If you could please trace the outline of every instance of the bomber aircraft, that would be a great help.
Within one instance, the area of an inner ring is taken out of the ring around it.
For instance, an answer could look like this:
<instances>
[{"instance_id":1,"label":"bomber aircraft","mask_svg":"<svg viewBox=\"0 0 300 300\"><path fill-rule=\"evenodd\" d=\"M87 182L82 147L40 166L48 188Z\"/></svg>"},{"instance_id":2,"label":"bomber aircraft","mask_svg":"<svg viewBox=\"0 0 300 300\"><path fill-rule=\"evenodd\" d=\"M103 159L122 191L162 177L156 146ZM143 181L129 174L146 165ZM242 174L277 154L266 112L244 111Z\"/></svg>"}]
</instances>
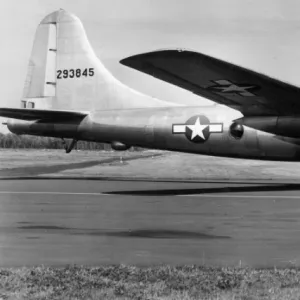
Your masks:
<instances>
[{"instance_id":1,"label":"bomber aircraft","mask_svg":"<svg viewBox=\"0 0 300 300\"><path fill-rule=\"evenodd\" d=\"M54 137L73 140L65 146L68 154L79 140L92 141L111 144L114 150L125 150L133 146L218 156L289 161L300 161L300 88L253 71L203 54L181 49L162 50L137 55L121 60L122 64L143 72L178 86L215 102L213 106L186 106L160 100L140 93L126 86L113 77L96 56L88 40L81 21L74 15L64 10L58 10L45 17L38 26L29 63L28 72L20 108L0 108L0 116L9 118L6 123L10 131L16 134L23 134Z\"/></svg>"}]
</instances>

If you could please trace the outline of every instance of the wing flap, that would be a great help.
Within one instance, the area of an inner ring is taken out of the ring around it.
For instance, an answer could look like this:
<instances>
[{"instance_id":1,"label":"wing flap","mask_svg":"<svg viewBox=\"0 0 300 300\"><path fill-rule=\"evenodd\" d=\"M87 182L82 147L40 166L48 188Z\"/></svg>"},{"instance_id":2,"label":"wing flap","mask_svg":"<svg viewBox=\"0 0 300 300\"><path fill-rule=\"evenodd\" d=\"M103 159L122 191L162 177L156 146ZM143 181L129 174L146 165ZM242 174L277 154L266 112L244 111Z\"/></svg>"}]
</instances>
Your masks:
<instances>
[{"instance_id":1,"label":"wing flap","mask_svg":"<svg viewBox=\"0 0 300 300\"><path fill-rule=\"evenodd\" d=\"M88 115L88 112L73 111L61 110L50 110L28 109L6 108L0 108L0 116L3 117L18 119L23 120L51 120L55 121L62 120L66 120L81 119Z\"/></svg>"},{"instance_id":2,"label":"wing flap","mask_svg":"<svg viewBox=\"0 0 300 300\"><path fill-rule=\"evenodd\" d=\"M161 50L132 56L121 60L122 64L185 89L220 104L223 104L240 111L245 115L291 115L300 114L300 89L292 85L242 67L196 52L184 50Z\"/></svg>"}]
</instances>

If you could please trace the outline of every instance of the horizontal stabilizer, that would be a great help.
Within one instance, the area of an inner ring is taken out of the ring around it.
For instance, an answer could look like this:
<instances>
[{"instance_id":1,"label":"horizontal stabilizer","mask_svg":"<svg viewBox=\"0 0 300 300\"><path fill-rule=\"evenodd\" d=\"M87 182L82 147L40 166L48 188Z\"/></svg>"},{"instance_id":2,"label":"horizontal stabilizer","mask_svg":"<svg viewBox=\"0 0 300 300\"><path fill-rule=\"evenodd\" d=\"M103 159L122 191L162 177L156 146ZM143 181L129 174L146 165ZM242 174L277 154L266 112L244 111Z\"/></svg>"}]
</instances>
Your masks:
<instances>
[{"instance_id":1,"label":"horizontal stabilizer","mask_svg":"<svg viewBox=\"0 0 300 300\"><path fill-rule=\"evenodd\" d=\"M88 112L75 111L59 110L48 110L28 109L6 108L0 108L0 116L3 117L18 119L23 120L65 120L82 119L90 113Z\"/></svg>"}]
</instances>

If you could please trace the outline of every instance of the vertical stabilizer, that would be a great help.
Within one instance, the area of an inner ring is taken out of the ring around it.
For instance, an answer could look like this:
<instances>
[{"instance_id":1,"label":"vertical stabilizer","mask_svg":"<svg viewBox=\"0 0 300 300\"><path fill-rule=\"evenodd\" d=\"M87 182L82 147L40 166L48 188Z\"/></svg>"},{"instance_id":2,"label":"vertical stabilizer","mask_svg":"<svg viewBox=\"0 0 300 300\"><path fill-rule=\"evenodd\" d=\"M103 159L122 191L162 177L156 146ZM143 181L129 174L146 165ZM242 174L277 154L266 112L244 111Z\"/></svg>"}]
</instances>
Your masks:
<instances>
[{"instance_id":1,"label":"vertical stabilizer","mask_svg":"<svg viewBox=\"0 0 300 300\"><path fill-rule=\"evenodd\" d=\"M30 60L27 79L25 85L23 102L23 106L41 108L46 108L68 110L88 110L123 109L145 107L168 106L171 104L141 94L124 85L114 78L97 57L94 52L87 38L85 31L81 22L76 16L64 10L60 10L52 13L45 17L39 25L36 34L33 48ZM31 101L33 105L28 106Z\"/></svg>"}]
</instances>

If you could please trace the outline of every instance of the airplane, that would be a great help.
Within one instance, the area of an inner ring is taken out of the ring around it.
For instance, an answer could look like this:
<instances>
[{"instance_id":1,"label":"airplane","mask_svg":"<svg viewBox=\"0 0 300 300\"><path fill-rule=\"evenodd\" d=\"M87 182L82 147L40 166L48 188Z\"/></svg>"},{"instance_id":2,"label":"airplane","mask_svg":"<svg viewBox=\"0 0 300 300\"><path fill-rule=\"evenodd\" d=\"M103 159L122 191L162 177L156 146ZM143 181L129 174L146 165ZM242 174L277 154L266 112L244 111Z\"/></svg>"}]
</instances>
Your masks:
<instances>
[{"instance_id":1,"label":"airplane","mask_svg":"<svg viewBox=\"0 0 300 300\"><path fill-rule=\"evenodd\" d=\"M121 60L121 64L150 75L213 101L217 105L207 106L187 106L157 99L140 93L121 83L108 71L96 55L88 40L82 24L78 17L64 10L58 10L45 17L38 26L29 63L27 76L20 108L0 108L0 116L9 118L6 124L11 133L61 138L65 146L66 152L70 153L78 140L109 143L114 150L126 150L133 146L215 156L282 161L300 161L300 88L256 72L207 55L184 49L168 49L135 55ZM72 140L68 145L65 141L66 137Z\"/></svg>"}]
</instances>

